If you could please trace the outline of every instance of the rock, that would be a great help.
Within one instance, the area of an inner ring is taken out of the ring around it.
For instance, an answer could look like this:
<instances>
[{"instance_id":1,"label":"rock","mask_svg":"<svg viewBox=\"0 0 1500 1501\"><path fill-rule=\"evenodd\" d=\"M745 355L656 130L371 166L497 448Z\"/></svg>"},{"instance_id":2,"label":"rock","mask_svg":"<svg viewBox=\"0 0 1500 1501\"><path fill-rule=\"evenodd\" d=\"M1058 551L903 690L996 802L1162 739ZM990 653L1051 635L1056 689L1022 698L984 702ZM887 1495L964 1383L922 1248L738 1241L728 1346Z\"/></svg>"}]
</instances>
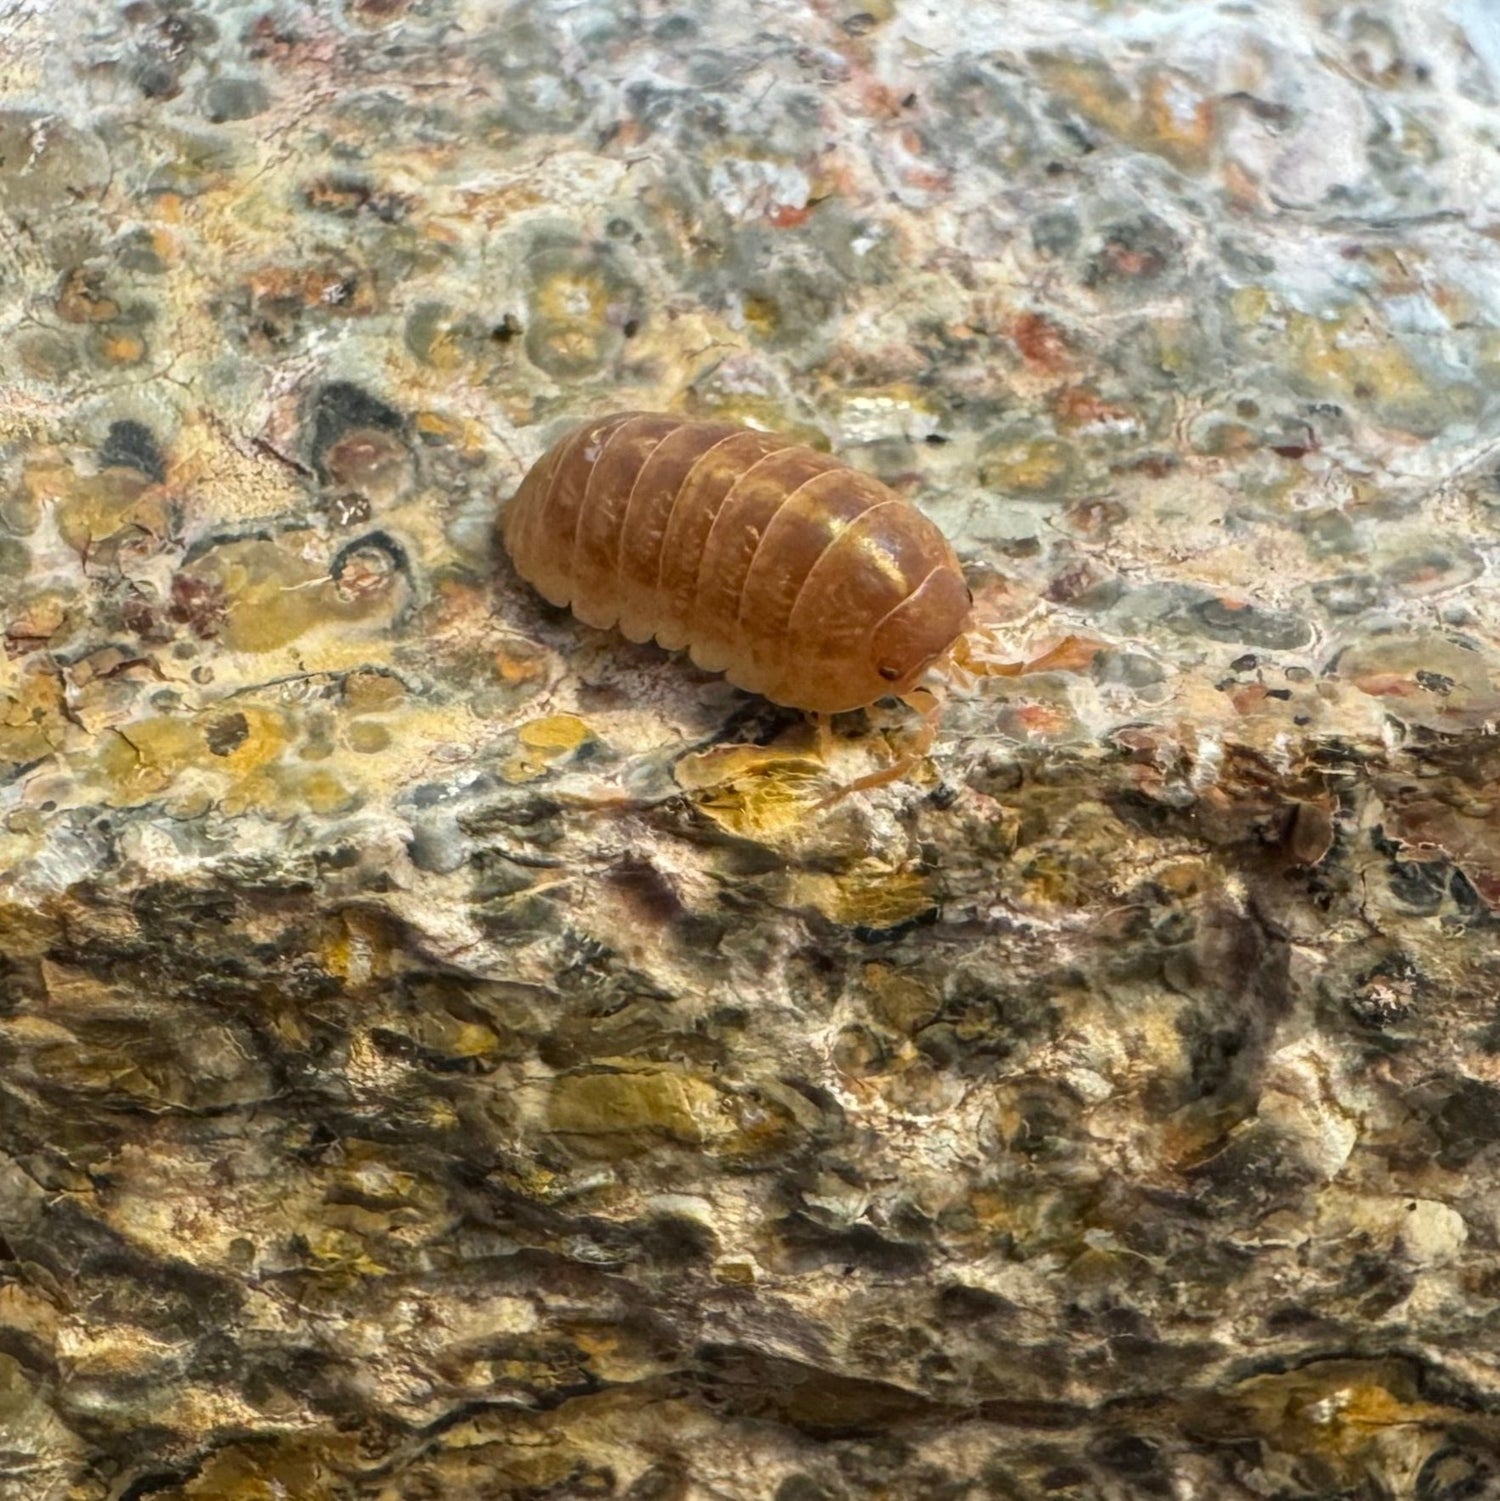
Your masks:
<instances>
[{"instance_id":1,"label":"rock","mask_svg":"<svg viewBox=\"0 0 1500 1501\"><path fill-rule=\"evenodd\" d=\"M1494 105L1500 44L1485 5L1235 6L1045 4L641 7L577 0L456 8L429 0L77 2L0 8L0 1095L0 1492L30 1501L422 1500L859 1501L863 1498L1478 1496L1493 1487L1500 1125L1495 925L1500 908L1500 632L1495 573ZM571 423L620 407L775 428L876 474L951 533L974 597L975 627L930 719L890 701L814 726L662 651L586 627L529 593L500 554L495 520L527 468Z\"/></svg>"}]
</instances>

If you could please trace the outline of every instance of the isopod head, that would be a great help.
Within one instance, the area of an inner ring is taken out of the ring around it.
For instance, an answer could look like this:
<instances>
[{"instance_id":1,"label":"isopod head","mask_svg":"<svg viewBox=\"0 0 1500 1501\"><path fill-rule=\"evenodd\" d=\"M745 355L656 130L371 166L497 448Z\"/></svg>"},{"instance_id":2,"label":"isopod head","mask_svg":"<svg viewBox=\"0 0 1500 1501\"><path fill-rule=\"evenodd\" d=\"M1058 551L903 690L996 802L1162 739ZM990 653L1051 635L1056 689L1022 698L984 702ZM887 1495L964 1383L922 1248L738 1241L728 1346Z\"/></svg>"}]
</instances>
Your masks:
<instances>
[{"instance_id":1,"label":"isopod head","mask_svg":"<svg viewBox=\"0 0 1500 1501\"><path fill-rule=\"evenodd\" d=\"M954 567L941 567L878 624L871 636L871 657L876 675L885 686L884 693L900 696L910 691L932 667L944 659L958 638L968 629L972 599L961 573Z\"/></svg>"},{"instance_id":2,"label":"isopod head","mask_svg":"<svg viewBox=\"0 0 1500 1501\"><path fill-rule=\"evenodd\" d=\"M862 512L844 528L830 521L816 529L817 563L805 570L797 603L788 620L781 658L782 673L761 690L778 702L813 712L834 713L870 706L882 698L904 697L936 666L942 663L970 623L971 596L953 550L939 529L917 509L883 490L884 500ZM875 482L844 470L866 492Z\"/></svg>"}]
</instances>

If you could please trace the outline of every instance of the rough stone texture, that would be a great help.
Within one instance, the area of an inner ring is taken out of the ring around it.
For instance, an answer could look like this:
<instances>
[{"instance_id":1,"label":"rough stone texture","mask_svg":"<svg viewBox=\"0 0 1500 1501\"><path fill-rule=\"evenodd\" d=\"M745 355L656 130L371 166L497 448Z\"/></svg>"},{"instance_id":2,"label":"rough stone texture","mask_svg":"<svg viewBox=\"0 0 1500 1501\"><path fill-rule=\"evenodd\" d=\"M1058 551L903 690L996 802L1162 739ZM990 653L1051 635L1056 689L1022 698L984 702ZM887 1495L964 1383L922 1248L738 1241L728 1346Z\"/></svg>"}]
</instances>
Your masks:
<instances>
[{"instance_id":1,"label":"rough stone texture","mask_svg":"<svg viewBox=\"0 0 1500 1501\"><path fill-rule=\"evenodd\" d=\"M1500 1496L1500 697L1496 686L1500 289L1500 22L1490 1L875 0L871 3L377 0L298 4L11 0L0 20L0 1493L26 1501L414 1501L1416 1497ZM816 810L827 789L891 758L913 729L903 710L849 717L827 765L801 723L651 650L626 647L537 605L493 554L496 506L563 423L622 405L731 416L797 431L902 487L955 537L1001 655L1030 667L951 701L933 755L908 780Z\"/></svg>"}]
</instances>

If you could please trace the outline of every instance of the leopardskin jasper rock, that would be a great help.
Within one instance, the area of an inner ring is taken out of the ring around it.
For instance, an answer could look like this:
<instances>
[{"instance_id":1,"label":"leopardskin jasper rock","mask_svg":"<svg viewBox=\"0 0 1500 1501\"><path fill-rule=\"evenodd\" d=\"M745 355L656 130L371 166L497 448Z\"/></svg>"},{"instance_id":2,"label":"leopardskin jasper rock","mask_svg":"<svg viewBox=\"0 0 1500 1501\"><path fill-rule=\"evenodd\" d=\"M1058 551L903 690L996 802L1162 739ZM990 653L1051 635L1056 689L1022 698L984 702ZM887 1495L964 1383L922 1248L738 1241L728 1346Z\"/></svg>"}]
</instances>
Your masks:
<instances>
[{"instance_id":1,"label":"leopardskin jasper rock","mask_svg":"<svg viewBox=\"0 0 1500 1501\"><path fill-rule=\"evenodd\" d=\"M1474 1497L1500 1494L1494 1325L1500 1314L1500 761L1496 587L1500 35L1489 5L891 0L836 4L573 0L68 0L0 6L0 1487L4 1501L708 1501ZM497 517L529 468L570 428L624 410L783 433L887 485L952 541L999 673L947 699L925 752L919 716L895 703L836 717L823 745L804 716L541 602L496 547Z\"/></svg>"}]
</instances>

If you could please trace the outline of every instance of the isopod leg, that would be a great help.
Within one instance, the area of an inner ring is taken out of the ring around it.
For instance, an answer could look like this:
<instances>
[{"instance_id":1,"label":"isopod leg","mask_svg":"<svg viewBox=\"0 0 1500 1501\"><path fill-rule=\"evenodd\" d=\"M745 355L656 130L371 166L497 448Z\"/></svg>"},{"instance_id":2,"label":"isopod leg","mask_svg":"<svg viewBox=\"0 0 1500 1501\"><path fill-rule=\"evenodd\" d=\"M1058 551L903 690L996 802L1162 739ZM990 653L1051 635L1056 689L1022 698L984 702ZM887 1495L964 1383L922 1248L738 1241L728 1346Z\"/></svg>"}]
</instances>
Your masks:
<instances>
[{"instance_id":1,"label":"isopod leg","mask_svg":"<svg viewBox=\"0 0 1500 1501\"><path fill-rule=\"evenodd\" d=\"M817 756L826 763L829 759L834 745L834 739L832 731L832 716L815 710L812 715L816 739Z\"/></svg>"},{"instance_id":2,"label":"isopod leg","mask_svg":"<svg viewBox=\"0 0 1500 1501\"><path fill-rule=\"evenodd\" d=\"M833 806L852 793L885 785L903 778L929 754L935 741L937 730L937 718L941 708L941 700L928 689L918 689L903 698L903 702L920 713L922 722L915 738L889 766L867 774L839 787L816 805L815 811ZM826 726L823 716L817 716L820 740L820 750L826 762L826 748L823 743Z\"/></svg>"},{"instance_id":3,"label":"isopod leg","mask_svg":"<svg viewBox=\"0 0 1500 1501\"><path fill-rule=\"evenodd\" d=\"M958 672L974 679L990 676L1015 676L1021 672L1025 664L1018 661L1006 661L999 651L999 643L995 633L982 627L974 627L954 644L951 661Z\"/></svg>"}]
</instances>

